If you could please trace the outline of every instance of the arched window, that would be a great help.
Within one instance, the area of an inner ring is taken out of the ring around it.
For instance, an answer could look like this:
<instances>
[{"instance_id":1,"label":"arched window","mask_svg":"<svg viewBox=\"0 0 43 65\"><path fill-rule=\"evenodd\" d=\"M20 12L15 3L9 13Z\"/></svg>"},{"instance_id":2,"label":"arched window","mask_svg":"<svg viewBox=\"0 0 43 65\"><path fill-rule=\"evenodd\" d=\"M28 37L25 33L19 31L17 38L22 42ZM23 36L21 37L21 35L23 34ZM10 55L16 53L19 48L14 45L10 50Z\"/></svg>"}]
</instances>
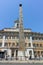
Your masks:
<instances>
[{"instance_id":1,"label":"arched window","mask_svg":"<svg viewBox=\"0 0 43 65\"><path fill-rule=\"evenodd\" d=\"M9 46L11 46L11 43L9 41Z\"/></svg>"},{"instance_id":2,"label":"arched window","mask_svg":"<svg viewBox=\"0 0 43 65\"><path fill-rule=\"evenodd\" d=\"M15 43L12 43L12 46L15 46Z\"/></svg>"},{"instance_id":3,"label":"arched window","mask_svg":"<svg viewBox=\"0 0 43 65\"><path fill-rule=\"evenodd\" d=\"M42 44L40 44L40 47L42 47Z\"/></svg>"},{"instance_id":4,"label":"arched window","mask_svg":"<svg viewBox=\"0 0 43 65\"><path fill-rule=\"evenodd\" d=\"M37 47L37 44L33 43L33 46L36 47Z\"/></svg>"},{"instance_id":5,"label":"arched window","mask_svg":"<svg viewBox=\"0 0 43 65\"><path fill-rule=\"evenodd\" d=\"M40 51L38 51L38 54L40 54Z\"/></svg>"}]
</instances>

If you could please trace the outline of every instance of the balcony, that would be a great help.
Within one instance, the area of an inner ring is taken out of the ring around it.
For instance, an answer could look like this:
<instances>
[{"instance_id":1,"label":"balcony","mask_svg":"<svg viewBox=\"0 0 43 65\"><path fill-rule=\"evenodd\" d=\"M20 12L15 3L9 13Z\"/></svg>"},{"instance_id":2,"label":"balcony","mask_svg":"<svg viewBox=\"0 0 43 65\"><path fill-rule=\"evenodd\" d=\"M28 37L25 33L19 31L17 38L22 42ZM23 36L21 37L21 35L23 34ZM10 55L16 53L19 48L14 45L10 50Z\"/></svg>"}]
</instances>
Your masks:
<instances>
[{"instance_id":1,"label":"balcony","mask_svg":"<svg viewBox=\"0 0 43 65\"><path fill-rule=\"evenodd\" d=\"M19 48L19 46L10 46L9 48L13 49L14 48Z\"/></svg>"},{"instance_id":2,"label":"balcony","mask_svg":"<svg viewBox=\"0 0 43 65\"><path fill-rule=\"evenodd\" d=\"M5 39L5 42L14 42L15 40L15 42L20 40L18 39Z\"/></svg>"},{"instance_id":3,"label":"balcony","mask_svg":"<svg viewBox=\"0 0 43 65\"><path fill-rule=\"evenodd\" d=\"M6 49L10 49L8 48L13 49L15 49L13 48L18 49L20 47L18 46L5 46L2 48Z\"/></svg>"}]
</instances>

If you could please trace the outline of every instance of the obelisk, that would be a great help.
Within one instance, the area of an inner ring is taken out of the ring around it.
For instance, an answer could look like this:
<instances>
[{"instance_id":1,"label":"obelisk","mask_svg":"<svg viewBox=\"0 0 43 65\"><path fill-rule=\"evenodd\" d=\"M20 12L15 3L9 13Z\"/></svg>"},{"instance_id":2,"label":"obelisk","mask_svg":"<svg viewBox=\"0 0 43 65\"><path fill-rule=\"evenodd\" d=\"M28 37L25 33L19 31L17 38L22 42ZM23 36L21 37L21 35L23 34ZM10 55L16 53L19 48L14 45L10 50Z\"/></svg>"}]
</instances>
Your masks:
<instances>
[{"instance_id":1,"label":"obelisk","mask_svg":"<svg viewBox=\"0 0 43 65\"><path fill-rule=\"evenodd\" d=\"M25 51L25 44L24 33L23 20L22 8L22 4L19 4L19 52L21 57L24 57Z\"/></svg>"},{"instance_id":2,"label":"obelisk","mask_svg":"<svg viewBox=\"0 0 43 65\"><path fill-rule=\"evenodd\" d=\"M20 4L19 7L20 8L19 11L19 40L20 50L23 51L25 50L25 45L24 34L24 30L23 23L23 19L22 8L22 4Z\"/></svg>"}]
</instances>

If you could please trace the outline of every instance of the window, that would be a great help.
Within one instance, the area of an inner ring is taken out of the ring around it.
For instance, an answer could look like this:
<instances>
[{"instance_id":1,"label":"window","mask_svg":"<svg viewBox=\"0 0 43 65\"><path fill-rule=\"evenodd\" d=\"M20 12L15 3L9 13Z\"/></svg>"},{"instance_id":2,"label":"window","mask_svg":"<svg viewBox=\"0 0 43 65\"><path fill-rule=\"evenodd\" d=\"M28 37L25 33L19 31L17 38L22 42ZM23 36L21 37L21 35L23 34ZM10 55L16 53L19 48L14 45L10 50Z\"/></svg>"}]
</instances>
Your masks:
<instances>
[{"instance_id":1,"label":"window","mask_svg":"<svg viewBox=\"0 0 43 65\"><path fill-rule=\"evenodd\" d=\"M15 43L12 43L12 46L15 46Z\"/></svg>"},{"instance_id":2,"label":"window","mask_svg":"<svg viewBox=\"0 0 43 65\"><path fill-rule=\"evenodd\" d=\"M39 40L41 39L40 37Z\"/></svg>"},{"instance_id":3,"label":"window","mask_svg":"<svg viewBox=\"0 0 43 65\"><path fill-rule=\"evenodd\" d=\"M42 39L43 41L43 38Z\"/></svg>"},{"instance_id":4,"label":"window","mask_svg":"<svg viewBox=\"0 0 43 65\"><path fill-rule=\"evenodd\" d=\"M40 44L40 47L42 47L42 44Z\"/></svg>"},{"instance_id":5,"label":"window","mask_svg":"<svg viewBox=\"0 0 43 65\"><path fill-rule=\"evenodd\" d=\"M19 43L17 43L17 46L19 46Z\"/></svg>"},{"instance_id":6,"label":"window","mask_svg":"<svg viewBox=\"0 0 43 65\"><path fill-rule=\"evenodd\" d=\"M11 43L9 43L9 46L11 46Z\"/></svg>"},{"instance_id":7,"label":"window","mask_svg":"<svg viewBox=\"0 0 43 65\"><path fill-rule=\"evenodd\" d=\"M0 46L2 46L2 43L0 43Z\"/></svg>"},{"instance_id":8,"label":"window","mask_svg":"<svg viewBox=\"0 0 43 65\"><path fill-rule=\"evenodd\" d=\"M26 39L26 35L24 38Z\"/></svg>"},{"instance_id":9,"label":"window","mask_svg":"<svg viewBox=\"0 0 43 65\"><path fill-rule=\"evenodd\" d=\"M39 45L40 44L37 44L37 48Z\"/></svg>"},{"instance_id":10,"label":"window","mask_svg":"<svg viewBox=\"0 0 43 65\"><path fill-rule=\"evenodd\" d=\"M17 35L16 38L19 39L19 35Z\"/></svg>"},{"instance_id":11,"label":"window","mask_svg":"<svg viewBox=\"0 0 43 65\"><path fill-rule=\"evenodd\" d=\"M37 55L35 55L35 58L37 58Z\"/></svg>"},{"instance_id":12,"label":"window","mask_svg":"<svg viewBox=\"0 0 43 65\"><path fill-rule=\"evenodd\" d=\"M5 43L4 46L8 46L8 43Z\"/></svg>"},{"instance_id":13,"label":"window","mask_svg":"<svg viewBox=\"0 0 43 65\"><path fill-rule=\"evenodd\" d=\"M38 37L36 37L36 40L38 40Z\"/></svg>"},{"instance_id":14,"label":"window","mask_svg":"<svg viewBox=\"0 0 43 65\"><path fill-rule=\"evenodd\" d=\"M41 51L41 54L43 54L43 51Z\"/></svg>"},{"instance_id":15,"label":"window","mask_svg":"<svg viewBox=\"0 0 43 65\"><path fill-rule=\"evenodd\" d=\"M35 47L35 43L34 42L33 47Z\"/></svg>"},{"instance_id":16,"label":"window","mask_svg":"<svg viewBox=\"0 0 43 65\"><path fill-rule=\"evenodd\" d=\"M38 55L40 52L41 51L38 51Z\"/></svg>"},{"instance_id":17,"label":"window","mask_svg":"<svg viewBox=\"0 0 43 65\"><path fill-rule=\"evenodd\" d=\"M12 39L15 39L15 36L12 36Z\"/></svg>"},{"instance_id":18,"label":"window","mask_svg":"<svg viewBox=\"0 0 43 65\"><path fill-rule=\"evenodd\" d=\"M29 47L31 47L31 43L29 43Z\"/></svg>"},{"instance_id":19,"label":"window","mask_svg":"<svg viewBox=\"0 0 43 65\"><path fill-rule=\"evenodd\" d=\"M32 40L34 40L34 37L32 37Z\"/></svg>"},{"instance_id":20,"label":"window","mask_svg":"<svg viewBox=\"0 0 43 65\"><path fill-rule=\"evenodd\" d=\"M25 46L27 46L27 43L25 43Z\"/></svg>"},{"instance_id":21,"label":"window","mask_svg":"<svg viewBox=\"0 0 43 65\"><path fill-rule=\"evenodd\" d=\"M34 51L34 54L36 54L36 51Z\"/></svg>"},{"instance_id":22,"label":"window","mask_svg":"<svg viewBox=\"0 0 43 65\"><path fill-rule=\"evenodd\" d=\"M11 39L11 36L9 36L9 39Z\"/></svg>"},{"instance_id":23,"label":"window","mask_svg":"<svg viewBox=\"0 0 43 65\"><path fill-rule=\"evenodd\" d=\"M8 39L8 36L6 36L5 39Z\"/></svg>"},{"instance_id":24,"label":"window","mask_svg":"<svg viewBox=\"0 0 43 65\"><path fill-rule=\"evenodd\" d=\"M42 56L43 58L43 55Z\"/></svg>"},{"instance_id":25,"label":"window","mask_svg":"<svg viewBox=\"0 0 43 65\"><path fill-rule=\"evenodd\" d=\"M30 39L29 35L28 38L29 39Z\"/></svg>"},{"instance_id":26,"label":"window","mask_svg":"<svg viewBox=\"0 0 43 65\"><path fill-rule=\"evenodd\" d=\"M0 39L2 39L4 37L0 35Z\"/></svg>"},{"instance_id":27,"label":"window","mask_svg":"<svg viewBox=\"0 0 43 65\"><path fill-rule=\"evenodd\" d=\"M40 44L35 44L34 42L33 46L36 47L40 46L38 45Z\"/></svg>"}]
</instances>

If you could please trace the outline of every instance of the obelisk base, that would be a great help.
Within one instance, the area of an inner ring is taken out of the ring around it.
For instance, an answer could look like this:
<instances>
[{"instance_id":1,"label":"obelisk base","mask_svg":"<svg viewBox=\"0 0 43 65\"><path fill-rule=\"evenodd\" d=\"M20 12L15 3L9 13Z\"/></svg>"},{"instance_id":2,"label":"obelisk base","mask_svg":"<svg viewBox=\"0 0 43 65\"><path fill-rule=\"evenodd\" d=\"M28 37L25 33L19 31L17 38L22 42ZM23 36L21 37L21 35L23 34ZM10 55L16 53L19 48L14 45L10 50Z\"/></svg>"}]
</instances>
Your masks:
<instances>
[{"instance_id":1,"label":"obelisk base","mask_svg":"<svg viewBox=\"0 0 43 65\"><path fill-rule=\"evenodd\" d=\"M24 51L18 51L18 54L19 60L25 60Z\"/></svg>"}]
</instances>

